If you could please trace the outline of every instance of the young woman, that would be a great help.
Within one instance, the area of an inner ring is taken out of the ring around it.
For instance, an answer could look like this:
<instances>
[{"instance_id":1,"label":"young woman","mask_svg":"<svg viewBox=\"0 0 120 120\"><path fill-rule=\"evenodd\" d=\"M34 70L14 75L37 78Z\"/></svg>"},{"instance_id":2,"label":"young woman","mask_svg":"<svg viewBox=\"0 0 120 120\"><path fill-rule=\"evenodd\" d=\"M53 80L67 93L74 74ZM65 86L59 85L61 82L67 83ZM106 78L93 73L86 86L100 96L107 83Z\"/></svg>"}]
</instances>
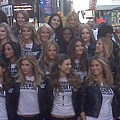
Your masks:
<instances>
[{"instance_id":1,"label":"young woman","mask_svg":"<svg viewBox=\"0 0 120 120\"><path fill-rule=\"evenodd\" d=\"M61 30L59 40L58 39L58 44L60 49L60 53L62 53L66 54L67 52L67 47L70 41L74 38L74 34L71 28L67 27L65 27Z\"/></svg>"},{"instance_id":2,"label":"young woman","mask_svg":"<svg viewBox=\"0 0 120 120\"><path fill-rule=\"evenodd\" d=\"M19 70L18 74L19 76L17 83L16 87L15 85L16 94L15 92L16 98L15 96L16 104L16 110L17 116L16 120L43 120L45 111L45 106L46 108L44 101L45 103L44 97L45 93L44 92L45 88L45 84L42 81L42 75L43 75L39 68L37 60L33 54L29 53L24 55L18 60L17 66Z\"/></svg>"},{"instance_id":3,"label":"young woman","mask_svg":"<svg viewBox=\"0 0 120 120\"><path fill-rule=\"evenodd\" d=\"M96 44L96 48L95 53L104 57L105 57L106 61L107 59L110 65L110 67L112 71L114 78L115 80L117 69L116 70L117 66L117 63L116 65L117 60L116 62L114 55L113 57L113 43L110 39L105 37L100 37L102 38L99 38Z\"/></svg>"},{"instance_id":4,"label":"young woman","mask_svg":"<svg viewBox=\"0 0 120 120\"><path fill-rule=\"evenodd\" d=\"M77 120L77 119L79 112L79 100L78 96L79 98L78 92L79 94L79 89L81 86L81 81L80 77L73 73L71 69L72 69L71 61L69 57L70 56L68 56L64 54L59 54L56 58L51 70L51 75L49 80L48 78L48 82L46 86L46 96L47 102L46 100L47 106L47 118L49 118L51 120Z\"/></svg>"},{"instance_id":5,"label":"young woman","mask_svg":"<svg viewBox=\"0 0 120 120\"><path fill-rule=\"evenodd\" d=\"M111 120L116 119L117 115L118 106L116 96L115 87L113 87L113 77L109 66L105 58L103 57L99 55L100 56L94 56L91 60L89 64L89 69L88 76L80 93L81 93L80 99L81 101L80 109L82 120Z\"/></svg>"},{"instance_id":6,"label":"young woman","mask_svg":"<svg viewBox=\"0 0 120 120\"><path fill-rule=\"evenodd\" d=\"M117 64L118 64L119 60L118 62L119 58L119 55L120 49L118 41L119 41L118 37L117 37L115 32L113 31L113 27L110 25L109 25L104 24L100 26L98 30L98 38L102 37L106 37L110 39L113 43L113 53L115 57ZM113 38L114 38L114 39L113 40ZM115 38L116 38L116 39L115 40Z\"/></svg>"},{"instance_id":7,"label":"young woman","mask_svg":"<svg viewBox=\"0 0 120 120\"><path fill-rule=\"evenodd\" d=\"M56 42L52 40L50 40L46 42L43 47L43 52L42 57L38 60L39 62L40 67L42 71L43 71L45 75L49 74L51 70L51 67L53 64L55 56L59 53L59 48Z\"/></svg>"},{"instance_id":8,"label":"young woman","mask_svg":"<svg viewBox=\"0 0 120 120\"><path fill-rule=\"evenodd\" d=\"M65 26L68 27L69 27L73 30L74 34L75 37L79 37L81 24L79 20L79 16L76 12L72 11L68 13L66 17L66 22Z\"/></svg>"},{"instance_id":9,"label":"young woman","mask_svg":"<svg viewBox=\"0 0 120 120\"><path fill-rule=\"evenodd\" d=\"M7 23L3 22L1 23L0 24L0 53L1 55L3 45L7 42L12 41L14 41L15 43L16 40L13 34L12 33L12 32L10 27Z\"/></svg>"},{"instance_id":10,"label":"young woman","mask_svg":"<svg viewBox=\"0 0 120 120\"><path fill-rule=\"evenodd\" d=\"M95 40L92 29L89 25L86 24L86 25L83 25L80 30L80 38L82 38L83 39L83 41L86 48L88 49L88 52L91 52L91 51L89 51L89 49L92 50L93 53L95 49L95 44L93 44L95 42ZM90 48L94 48L93 50L91 49ZM92 44L93 44L93 45ZM89 48L88 48L89 47Z\"/></svg>"},{"instance_id":11,"label":"young woman","mask_svg":"<svg viewBox=\"0 0 120 120\"><path fill-rule=\"evenodd\" d=\"M52 34L52 30L51 26L46 23L44 23L38 28L37 32L37 36L40 41L40 42L42 45L43 46L45 42L49 40L50 38L51 40Z\"/></svg>"},{"instance_id":12,"label":"young woman","mask_svg":"<svg viewBox=\"0 0 120 120\"><path fill-rule=\"evenodd\" d=\"M12 85L10 81L11 81L9 74L9 72L7 66L3 60L4 59L0 58L0 120L16 120L15 117L15 107L14 94L14 90Z\"/></svg>"},{"instance_id":13,"label":"young woman","mask_svg":"<svg viewBox=\"0 0 120 120\"><path fill-rule=\"evenodd\" d=\"M62 20L59 14L54 14L51 16L50 17L48 21L48 23L52 28L53 33L53 37L54 37L56 42L57 42L59 38L59 34L61 30L63 27Z\"/></svg>"},{"instance_id":14,"label":"young woman","mask_svg":"<svg viewBox=\"0 0 120 120\"><path fill-rule=\"evenodd\" d=\"M17 60L20 58L21 54L20 46L15 42L11 42L13 41L9 42L8 42L3 45L2 53L1 57L2 55L2 57L5 61L10 71L11 77L15 80L14 78L16 78L18 73L18 70L16 64Z\"/></svg>"},{"instance_id":15,"label":"young woman","mask_svg":"<svg viewBox=\"0 0 120 120\"><path fill-rule=\"evenodd\" d=\"M72 39L68 45L67 52L67 53L69 56L70 57L74 72L80 75L80 76L82 80L86 77L84 76L87 76L87 51L83 43L82 39L78 38L73 38L75 39Z\"/></svg>"},{"instance_id":16,"label":"young woman","mask_svg":"<svg viewBox=\"0 0 120 120\"><path fill-rule=\"evenodd\" d=\"M33 53L38 60L41 54L41 47L37 39L37 34L35 28L32 23L27 22L23 24L21 28L21 34L19 42L21 49L21 54L23 55L27 53Z\"/></svg>"},{"instance_id":17,"label":"young woman","mask_svg":"<svg viewBox=\"0 0 120 120\"><path fill-rule=\"evenodd\" d=\"M21 26L25 23L23 22L28 22L29 20L29 15L26 11L22 10L18 11L15 13L15 18L16 22L15 27L14 25L12 29L14 34L17 39L18 41L21 33Z\"/></svg>"}]
</instances>

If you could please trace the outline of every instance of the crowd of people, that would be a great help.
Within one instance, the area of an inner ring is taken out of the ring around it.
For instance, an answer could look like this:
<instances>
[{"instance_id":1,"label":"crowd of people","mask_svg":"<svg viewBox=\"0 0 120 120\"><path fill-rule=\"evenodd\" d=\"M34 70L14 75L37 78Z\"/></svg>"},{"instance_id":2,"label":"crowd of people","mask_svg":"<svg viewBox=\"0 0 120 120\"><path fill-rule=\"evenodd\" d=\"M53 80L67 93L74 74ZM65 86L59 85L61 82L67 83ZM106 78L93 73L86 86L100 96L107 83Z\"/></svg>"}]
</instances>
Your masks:
<instances>
[{"instance_id":1,"label":"crowd of people","mask_svg":"<svg viewBox=\"0 0 120 120\"><path fill-rule=\"evenodd\" d=\"M58 13L54 14L49 18L48 23L42 23L36 31L34 24L29 22L29 14L25 11L21 10L16 12L14 16L17 23L11 28L7 22L6 18L1 16L6 14L0 11L0 70L0 120L79 120L120 120L120 46L120 40L112 35L115 34L111 25L103 24L99 26L98 30L97 39L94 33L94 31L89 23L83 24L80 22L78 14L76 12L72 11L67 14L65 26L64 27L62 23L62 19Z\"/></svg>"}]
</instances>

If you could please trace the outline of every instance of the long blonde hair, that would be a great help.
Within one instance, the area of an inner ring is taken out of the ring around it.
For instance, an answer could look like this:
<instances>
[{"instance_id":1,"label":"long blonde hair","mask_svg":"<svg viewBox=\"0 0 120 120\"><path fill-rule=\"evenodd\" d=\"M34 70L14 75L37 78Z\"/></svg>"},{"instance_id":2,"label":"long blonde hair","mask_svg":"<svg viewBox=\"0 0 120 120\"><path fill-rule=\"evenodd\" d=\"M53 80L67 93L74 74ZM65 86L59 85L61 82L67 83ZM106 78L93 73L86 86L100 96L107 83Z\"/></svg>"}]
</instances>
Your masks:
<instances>
[{"instance_id":1,"label":"long blonde hair","mask_svg":"<svg viewBox=\"0 0 120 120\"><path fill-rule=\"evenodd\" d=\"M103 48L104 56L108 61L108 58L112 55L113 51L113 42L109 39L111 38L104 37L100 37L97 42L100 40L101 40L103 44Z\"/></svg>"},{"instance_id":2,"label":"long blonde hair","mask_svg":"<svg viewBox=\"0 0 120 120\"><path fill-rule=\"evenodd\" d=\"M111 72L109 64L107 60L103 57L99 55L95 55L90 61L89 64L89 68L87 80L89 81L89 85L97 85L101 86L100 82L94 75L91 70L91 64L93 60L97 60L102 66L103 70L102 73L103 71L103 79L104 77L103 83L104 87L109 87L113 85L113 79L112 72Z\"/></svg>"},{"instance_id":3,"label":"long blonde hair","mask_svg":"<svg viewBox=\"0 0 120 120\"><path fill-rule=\"evenodd\" d=\"M7 42L11 41L16 42L17 41L13 34L11 29L9 25L7 23L3 22L1 24L0 22L0 27L3 27L5 30L7 35L7 39L8 41ZM1 39L0 42L0 52L2 50L2 46L3 46L1 42Z\"/></svg>"},{"instance_id":4,"label":"long blonde hair","mask_svg":"<svg viewBox=\"0 0 120 120\"><path fill-rule=\"evenodd\" d=\"M79 20L79 15L74 11L69 12L66 16L66 22L65 26L68 27L72 28L72 29L74 33L75 35L75 33L79 35L81 24ZM72 16L75 17L76 21L76 25L73 29L70 25L70 22L69 22Z\"/></svg>"},{"instance_id":5,"label":"long blonde hair","mask_svg":"<svg viewBox=\"0 0 120 120\"><path fill-rule=\"evenodd\" d=\"M23 49L24 49L26 44L26 40L24 38L22 34L23 28L26 27L32 31L32 41L38 44L39 44L39 41L37 39L37 33L35 29L35 28L32 23L26 22L22 25L21 30L21 34L19 42L22 50Z\"/></svg>"},{"instance_id":6,"label":"long blonde hair","mask_svg":"<svg viewBox=\"0 0 120 120\"><path fill-rule=\"evenodd\" d=\"M35 88L41 84L42 82L42 78L43 74L39 67L37 60L33 54L31 53L30 53L23 55L17 62L17 66L19 70L18 73L19 77L19 81L23 84L26 82L26 78L21 68L21 63L23 60L27 60L32 64L33 68L33 72L35 80Z\"/></svg>"},{"instance_id":7,"label":"long blonde hair","mask_svg":"<svg viewBox=\"0 0 120 120\"><path fill-rule=\"evenodd\" d=\"M46 23L44 23L38 28L37 32L37 36L40 43L41 44L43 44L39 34L40 34L42 28L44 28L44 27L48 29L49 30L50 38L48 39L51 39L53 34L51 26Z\"/></svg>"},{"instance_id":8,"label":"long blonde hair","mask_svg":"<svg viewBox=\"0 0 120 120\"><path fill-rule=\"evenodd\" d=\"M41 60L44 64L44 67L49 70L50 68L49 63L50 63L48 55L48 51L51 45L54 45L56 48L56 53L57 51L56 56L59 52L59 47L57 43L51 39L45 43L43 47L43 52L42 56L38 61L40 62Z\"/></svg>"}]
</instances>

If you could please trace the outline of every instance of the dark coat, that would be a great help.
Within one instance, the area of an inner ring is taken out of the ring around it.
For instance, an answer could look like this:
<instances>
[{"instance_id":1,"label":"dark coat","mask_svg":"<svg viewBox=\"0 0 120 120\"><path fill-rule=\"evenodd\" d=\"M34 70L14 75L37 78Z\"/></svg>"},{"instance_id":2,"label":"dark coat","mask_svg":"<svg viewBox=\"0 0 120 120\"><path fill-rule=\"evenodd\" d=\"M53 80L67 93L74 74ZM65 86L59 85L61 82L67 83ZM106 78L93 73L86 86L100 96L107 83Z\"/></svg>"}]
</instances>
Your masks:
<instances>
[{"instance_id":1,"label":"dark coat","mask_svg":"<svg viewBox=\"0 0 120 120\"><path fill-rule=\"evenodd\" d=\"M99 87L98 85L94 85L90 86L84 85L80 93L80 99L81 97L80 102L81 100L80 105L80 113L83 112L85 112L86 116L95 117L96 119L99 115L100 109L101 109L102 101L103 98ZM111 105L112 107L113 118L117 118L118 114L118 101L116 95L115 87L111 87L114 93L114 95L113 100Z\"/></svg>"},{"instance_id":2,"label":"dark coat","mask_svg":"<svg viewBox=\"0 0 120 120\"><path fill-rule=\"evenodd\" d=\"M39 104L38 102L39 106L41 117L42 118L44 119L46 108L45 99L44 95L45 97L45 86L47 85L43 82L38 88L38 100ZM20 86L21 84L20 83L16 83L15 88L15 113L17 114L19 100L20 90ZM26 107L27 107L27 106L26 105Z\"/></svg>"},{"instance_id":3,"label":"dark coat","mask_svg":"<svg viewBox=\"0 0 120 120\"><path fill-rule=\"evenodd\" d=\"M16 116L15 111L15 103L14 99L15 101L14 97L15 99L14 88L11 88L5 91L6 93L6 107L8 116L8 120L16 120L15 117Z\"/></svg>"},{"instance_id":4,"label":"dark coat","mask_svg":"<svg viewBox=\"0 0 120 120\"><path fill-rule=\"evenodd\" d=\"M46 88L46 104L47 108L46 113L46 120L50 120L50 117L53 105L54 100L53 89L54 89L47 81ZM79 89L76 89L72 88L72 101L74 110L76 114L76 117L79 116L79 107L78 106L80 105L79 96Z\"/></svg>"},{"instance_id":5,"label":"dark coat","mask_svg":"<svg viewBox=\"0 0 120 120\"><path fill-rule=\"evenodd\" d=\"M34 55L35 55L36 59L39 59L42 53L42 51L41 46L33 41L33 45L32 50L31 50ZM24 48L22 51L21 49L21 54L23 55L27 53L29 53L29 51L24 51L23 53Z\"/></svg>"}]
</instances>

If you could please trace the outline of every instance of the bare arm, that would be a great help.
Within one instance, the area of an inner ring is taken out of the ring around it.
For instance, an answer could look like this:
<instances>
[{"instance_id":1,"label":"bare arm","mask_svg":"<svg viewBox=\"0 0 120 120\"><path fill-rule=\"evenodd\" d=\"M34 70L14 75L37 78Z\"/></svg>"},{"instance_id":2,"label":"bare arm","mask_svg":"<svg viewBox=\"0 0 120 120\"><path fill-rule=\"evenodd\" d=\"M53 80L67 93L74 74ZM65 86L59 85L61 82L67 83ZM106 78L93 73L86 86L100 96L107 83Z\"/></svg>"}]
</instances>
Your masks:
<instances>
[{"instance_id":1,"label":"bare arm","mask_svg":"<svg viewBox=\"0 0 120 120\"><path fill-rule=\"evenodd\" d=\"M85 112L83 112L79 115L81 115L82 120L86 120L86 117Z\"/></svg>"}]
</instances>

